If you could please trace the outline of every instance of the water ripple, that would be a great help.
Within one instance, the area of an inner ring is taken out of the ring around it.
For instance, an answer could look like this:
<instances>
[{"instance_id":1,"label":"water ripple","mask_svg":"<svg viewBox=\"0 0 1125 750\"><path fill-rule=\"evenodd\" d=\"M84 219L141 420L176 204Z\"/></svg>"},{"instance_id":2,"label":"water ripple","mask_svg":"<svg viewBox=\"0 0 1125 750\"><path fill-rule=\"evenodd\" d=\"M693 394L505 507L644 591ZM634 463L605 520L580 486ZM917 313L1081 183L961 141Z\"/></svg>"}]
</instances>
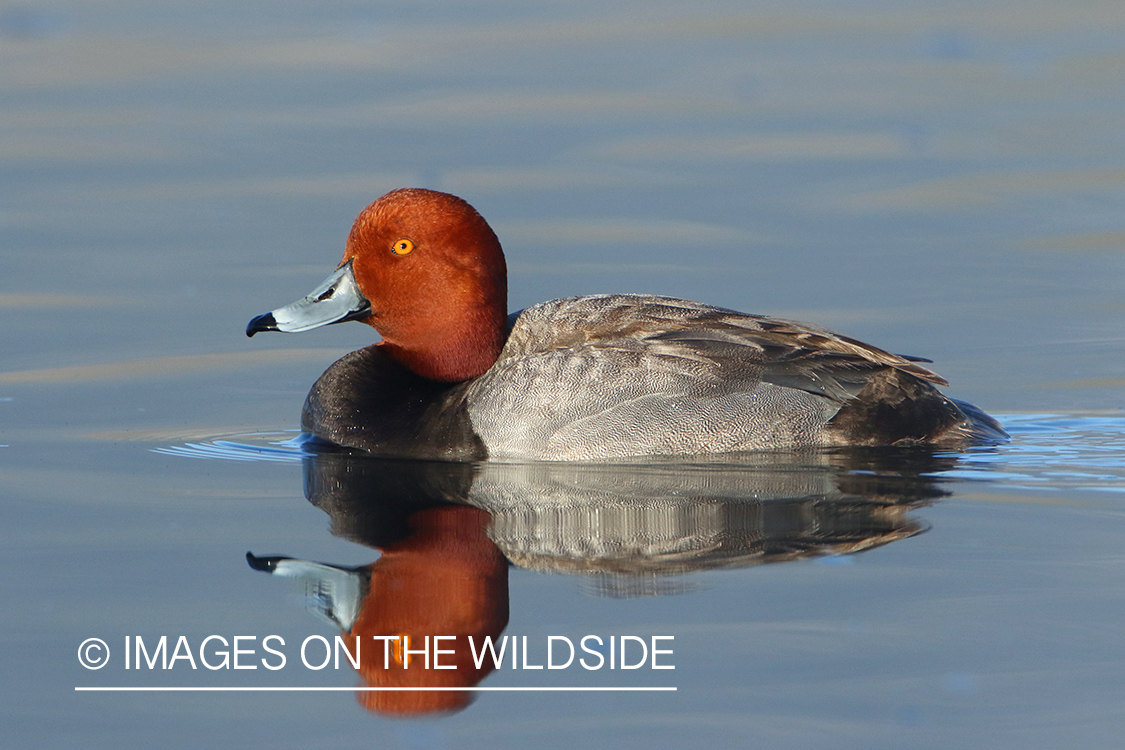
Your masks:
<instances>
[{"instance_id":1,"label":"water ripple","mask_svg":"<svg viewBox=\"0 0 1125 750\"><path fill-rule=\"evenodd\" d=\"M988 482L994 485L1044 490L1079 489L1125 493L1125 415L1096 415L1025 414L1004 416L1000 419L1013 438L1009 444L971 449L955 454L957 467L940 473L941 478ZM277 462L296 462L313 453L315 441L308 436L274 432L227 436L210 440L153 448L154 453L187 458Z\"/></svg>"},{"instance_id":2,"label":"water ripple","mask_svg":"<svg viewBox=\"0 0 1125 750\"><path fill-rule=\"evenodd\" d=\"M960 455L958 468L941 474L951 478L989 481L1032 489L1084 489L1125 493L1125 415L1084 416L1049 414L1005 415L1000 419L1012 437L1011 442L1002 446L970 450Z\"/></svg>"},{"instance_id":3,"label":"water ripple","mask_svg":"<svg viewBox=\"0 0 1125 750\"><path fill-rule=\"evenodd\" d=\"M164 455L201 459L216 459L241 461L288 462L298 462L310 453L305 447L309 441L306 435L290 436L280 440L282 433L255 433L246 435L230 436L247 441L258 441L257 443L220 439L154 448L152 452Z\"/></svg>"}]
</instances>

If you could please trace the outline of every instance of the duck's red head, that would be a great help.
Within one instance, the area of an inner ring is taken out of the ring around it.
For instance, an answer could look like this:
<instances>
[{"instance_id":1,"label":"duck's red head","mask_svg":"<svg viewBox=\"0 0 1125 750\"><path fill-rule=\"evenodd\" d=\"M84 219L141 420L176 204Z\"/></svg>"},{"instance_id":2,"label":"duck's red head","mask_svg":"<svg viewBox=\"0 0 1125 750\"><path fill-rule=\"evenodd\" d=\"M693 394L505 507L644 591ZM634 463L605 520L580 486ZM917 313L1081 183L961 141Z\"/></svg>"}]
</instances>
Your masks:
<instances>
[{"instance_id":1,"label":"duck's red head","mask_svg":"<svg viewBox=\"0 0 1125 750\"><path fill-rule=\"evenodd\" d=\"M481 375L496 361L505 340L507 312L506 266L500 243L489 225L468 203L452 195L421 189L400 189L384 195L361 212L353 225L342 262L351 261L358 288L371 303L371 316L361 319L378 330L389 353L416 373L435 380L460 381Z\"/></svg>"},{"instance_id":2,"label":"duck's red head","mask_svg":"<svg viewBox=\"0 0 1125 750\"><path fill-rule=\"evenodd\" d=\"M456 382L480 376L496 361L505 340L507 323L506 266L500 243L488 224L466 201L448 194L422 189L399 189L382 196L359 214L352 228L341 265L333 275L305 299L252 320L247 330L248 335L264 330L298 331L350 319L365 321L381 334L386 351L416 374L435 380Z\"/></svg>"}]
</instances>

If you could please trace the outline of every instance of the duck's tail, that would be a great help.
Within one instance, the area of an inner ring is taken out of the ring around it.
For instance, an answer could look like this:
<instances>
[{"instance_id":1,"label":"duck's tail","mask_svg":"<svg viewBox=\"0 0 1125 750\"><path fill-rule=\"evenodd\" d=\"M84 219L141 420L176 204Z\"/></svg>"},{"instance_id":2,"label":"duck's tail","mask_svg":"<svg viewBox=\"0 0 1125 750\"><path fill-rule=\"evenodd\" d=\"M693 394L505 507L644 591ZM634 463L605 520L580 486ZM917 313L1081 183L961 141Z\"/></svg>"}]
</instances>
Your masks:
<instances>
[{"instance_id":1,"label":"duck's tail","mask_svg":"<svg viewBox=\"0 0 1125 750\"><path fill-rule=\"evenodd\" d=\"M977 445L994 445L1008 442L1010 437L1003 428L999 421L972 404L955 399L949 399L965 416L965 438L969 443Z\"/></svg>"},{"instance_id":2,"label":"duck's tail","mask_svg":"<svg viewBox=\"0 0 1125 750\"><path fill-rule=\"evenodd\" d=\"M973 405L948 398L930 383L896 368L889 368L869 380L861 392L845 403L829 422L829 428L846 445L950 445L993 444L1006 441L1008 437L998 422Z\"/></svg>"}]
</instances>

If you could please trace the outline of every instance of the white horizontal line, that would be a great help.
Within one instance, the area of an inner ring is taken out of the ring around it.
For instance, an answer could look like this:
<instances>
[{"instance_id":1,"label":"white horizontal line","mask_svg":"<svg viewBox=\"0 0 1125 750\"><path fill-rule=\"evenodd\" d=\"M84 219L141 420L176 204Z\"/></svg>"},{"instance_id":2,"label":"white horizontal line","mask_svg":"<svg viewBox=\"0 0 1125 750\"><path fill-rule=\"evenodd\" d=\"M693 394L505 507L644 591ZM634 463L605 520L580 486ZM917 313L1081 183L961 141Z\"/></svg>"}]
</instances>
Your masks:
<instances>
[{"instance_id":1,"label":"white horizontal line","mask_svg":"<svg viewBox=\"0 0 1125 750\"><path fill-rule=\"evenodd\" d=\"M80 687L76 686L74 691L83 692L333 692L337 691L384 692L443 692L515 692L519 691L542 692L638 692L677 691L678 687L552 687L353 687L261 686L239 687L196 687L178 686L174 687L158 686L106 686Z\"/></svg>"}]
</instances>

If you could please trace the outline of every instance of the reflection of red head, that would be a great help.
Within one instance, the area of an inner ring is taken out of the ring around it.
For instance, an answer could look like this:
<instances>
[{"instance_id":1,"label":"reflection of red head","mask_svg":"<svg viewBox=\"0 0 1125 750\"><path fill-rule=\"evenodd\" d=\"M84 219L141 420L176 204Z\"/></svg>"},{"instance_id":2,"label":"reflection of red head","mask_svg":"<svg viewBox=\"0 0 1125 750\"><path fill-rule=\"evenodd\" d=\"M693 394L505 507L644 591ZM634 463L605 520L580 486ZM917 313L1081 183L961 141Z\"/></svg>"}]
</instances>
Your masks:
<instances>
[{"instance_id":1,"label":"reflection of red head","mask_svg":"<svg viewBox=\"0 0 1125 750\"><path fill-rule=\"evenodd\" d=\"M409 518L413 533L383 550L383 556L371 566L370 587L347 641L354 654L356 638L362 642L360 674L371 687L471 687L479 683L494 667L489 659L476 669L469 647L468 635L475 639L479 653L484 636L498 637L509 621L507 562L485 533L490 517L487 512L468 506L448 505L420 511ZM399 715L458 710L469 704L472 695L466 691L365 691L358 694L359 703L370 710ZM435 636L456 636L455 640L442 640L440 648L455 652L441 654L441 665L456 665L456 669L426 669L423 655L410 656L408 669L401 662L401 641L385 663L383 642L371 636L410 635L410 650L420 650L429 635L431 659Z\"/></svg>"}]
</instances>

